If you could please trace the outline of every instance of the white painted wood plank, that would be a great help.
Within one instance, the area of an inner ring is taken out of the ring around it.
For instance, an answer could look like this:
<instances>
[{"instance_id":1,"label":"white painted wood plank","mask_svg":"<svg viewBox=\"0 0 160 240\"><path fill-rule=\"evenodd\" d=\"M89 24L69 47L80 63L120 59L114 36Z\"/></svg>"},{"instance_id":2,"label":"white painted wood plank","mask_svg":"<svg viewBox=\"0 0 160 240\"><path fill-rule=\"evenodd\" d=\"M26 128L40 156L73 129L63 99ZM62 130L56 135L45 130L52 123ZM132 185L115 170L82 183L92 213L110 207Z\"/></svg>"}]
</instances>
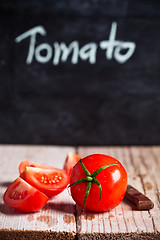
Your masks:
<instances>
[{"instance_id":1,"label":"white painted wood plank","mask_svg":"<svg viewBox=\"0 0 160 240\"><path fill-rule=\"evenodd\" d=\"M123 200L122 203L114 209L108 212L101 214L104 219L102 222L106 221L106 219L110 220L106 222L106 224L101 225L101 233L123 233L121 234L128 233L154 233L154 228L151 215L148 211L137 211L133 205ZM138 168L140 167L141 163L136 155L132 156L133 155L132 151L130 147L78 147L78 153L84 157L90 154L97 153L107 154L116 158L123 164L126 169L128 173L129 183L130 184L137 188L143 193L143 186ZM81 222L78 224L82 227L78 229L80 234L90 232L90 229L92 229L92 232L97 232L97 227L94 223L93 220L86 223L82 217ZM99 214L94 214L94 219L97 219L97 224L101 224L98 222ZM78 216L82 215L82 209L78 207ZM134 164L135 160L139 165Z\"/></svg>"},{"instance_id":2,"label":"white painted wood plank","mask_svg":"<svg viewBox=\"0 0 160 240\"><path fill-rule=\"evenodd\" d=\"M141 176L141 180L143 184L144 189L144 193L150 198L151 198L154 203L154 208L150 210L150 214L154 223L155 232L156 231L160 231L160 207L159 196L158 192L160 192L160 173L159 164L157 164L157 160L154 156L151 150L151 148L145 147L140 147L138 148L132 147L132 152L134 157L135 155L137 160L135 163L137 168L141 160L141 164L139 169Z\"/></svg>"},{"instance_id":3,"label":"white painted wood plank","mask_svg":"<svg viewBox=\"0 0 160 240\"><path fill-rule=\"evenodd\" d=\"M125 148L127 147L119 148L118 147L114 149L117 153L117 158L122 159L123 159L123 163L127 170L128 174L128 183L138 189L144 194L143 187L140 177L139 171L135 166L134 162L136 161L131 152L129 147ZM135 210L134 206L130 205L132 208L130 212L132 215L135 226L136 226L135 231L140 232L154 232L152 221L152 220L148 211L139 211ZM129 205L125 203L124 208L124 218L126 213L127 215ZM133 231L133 226L131 223L130 227L128 223L128 231L131 232ZM148 223L147 225L145 224ZM137 231L136 229L137 227Z\"/></svg>"},{"instance_id":4,"label":"white painted wood plank","mask_svg":"<svg viewBox=\"0 0 160 240\"><path fill-rule=\"evenodd\" d=\"M76 234L75 206L75 204L67 190L60 194L56 197L50 200L45 206L45 207L38 212L34 213L21 213L14 209L4 205L2 197L5 190L8 184L18 177L18 168L19 164L22 160L26 159L57 167L62 168L66 157L68 152L75 152L75 148L71 147L33 146L2 146L1 144L0 149L0 229L10 229L18 231L31 231L37 231L66 232Z\"/></svg>"}]
</instances>

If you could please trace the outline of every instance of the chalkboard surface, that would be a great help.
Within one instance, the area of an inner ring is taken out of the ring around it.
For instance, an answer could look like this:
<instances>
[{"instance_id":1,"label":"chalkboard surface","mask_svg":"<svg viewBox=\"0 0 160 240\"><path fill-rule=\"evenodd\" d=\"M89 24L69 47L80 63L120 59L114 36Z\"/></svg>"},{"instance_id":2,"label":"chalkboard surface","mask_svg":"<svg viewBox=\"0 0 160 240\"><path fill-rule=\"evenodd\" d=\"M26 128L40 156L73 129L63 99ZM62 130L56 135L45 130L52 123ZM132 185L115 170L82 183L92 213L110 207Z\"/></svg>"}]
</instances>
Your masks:
<instances>
[{"instance_id":1,"label":"chalkboard surface","mask_svg":"<svg viewBox=\"0 0 160 240\"><path fill-rule=\"evenodd\" d=\"M84 1L80 0L68 1L49 1L36 0L32 1L8 0L1 0L0 5L0 114L0 143L26 144L101 145L160 144L160 8L160 1L140 1L118 0L112 1L96 0Z\"/></svg>"}]
</instances>

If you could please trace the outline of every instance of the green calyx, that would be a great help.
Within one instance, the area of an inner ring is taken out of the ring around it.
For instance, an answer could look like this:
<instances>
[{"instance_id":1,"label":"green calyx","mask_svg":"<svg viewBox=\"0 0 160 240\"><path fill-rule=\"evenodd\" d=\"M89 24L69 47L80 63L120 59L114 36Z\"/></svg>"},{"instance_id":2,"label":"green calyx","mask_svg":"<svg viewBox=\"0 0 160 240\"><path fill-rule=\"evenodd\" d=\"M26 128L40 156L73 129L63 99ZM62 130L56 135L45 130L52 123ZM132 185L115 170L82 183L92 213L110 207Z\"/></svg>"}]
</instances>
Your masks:
<instances>
[{"instance_id":1,"label":"green calyx","mask_svg":"<svg viewBox=\"0 0 160 240\"><path fill-rule=\"evenodd\" d=\"M104 166L98 169L94 172L91 174L87 169L81 160L80 159L80 163L83 170L86 176L87 177L78 180L69 185L68 187L70 187L79 183L86 182L87 182L87 185L85 195L83 209L85 206L85 204L90 191L91 187L93 183L97 185L99 187L100 193L99 202L98 200L97 204L99 203L101 199L102 189L100 182L95 178L99 173L105 169L114 165L118 165L116 164L112 164Z\"/></svg>"}]
</instances>

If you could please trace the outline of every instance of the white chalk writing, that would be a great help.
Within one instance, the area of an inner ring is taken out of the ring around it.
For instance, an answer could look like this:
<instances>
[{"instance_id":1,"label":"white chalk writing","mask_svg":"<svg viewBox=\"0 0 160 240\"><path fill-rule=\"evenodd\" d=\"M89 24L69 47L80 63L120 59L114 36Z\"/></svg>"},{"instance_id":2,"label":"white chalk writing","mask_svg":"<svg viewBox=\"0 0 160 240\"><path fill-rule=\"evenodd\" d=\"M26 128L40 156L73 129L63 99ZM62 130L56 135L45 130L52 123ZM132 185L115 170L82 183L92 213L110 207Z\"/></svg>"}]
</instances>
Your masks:
<instances>
[{"instance_id":1,"label":"white chalk writing","mask_svg":"<svg viewBox=\"0 0 160 240\"><path fill-rule=\"evenodd\" d=\"M116 38L117 27L117 23L113 22L112 25L108 41L102 41L100 42L100 46L102 49L106 49L106 57L109 61L110 60L114 57L119 63L123 63L127 61L133 54L135 50L136 44L133 42L129 42L117 41ZM125 54L121 54L121 51L125 49L129 49L128 50Z\"/></svg>"},{"instance_id":2,"label":"white chalk writing","mask_svg":"<svg viewBox=\"0 0 160 240\"><path fill-rule=\"evenodd\" d=\"M37 62L44 64L52 60L53 65L57 65L61 62L66 62L70 55L72 64L78 64L79 59L83 61L87 61L91 64L95 64L97 55L98 47L102 50L105 50L106 59L109 60L115 59L118 62L122 64L129 60L135 51L136 45L134 42L116 40L117 24L116 22L112 22L111 28L108 40L102 40L99 44L92 42L88 43L81 47L80 46L78 41L72 41L68 46L63 42L60 43L56 42L53 43L53 46L47 43L42 43L37 46L37 35L45 36L47 35L46 31L43 26L37 26L27 31L16 38L14 42L18 43L24 40L29 37L30 37L28 52L26 60L26 64L32 64L34 57Z\"/></svg>"}]
</instances>

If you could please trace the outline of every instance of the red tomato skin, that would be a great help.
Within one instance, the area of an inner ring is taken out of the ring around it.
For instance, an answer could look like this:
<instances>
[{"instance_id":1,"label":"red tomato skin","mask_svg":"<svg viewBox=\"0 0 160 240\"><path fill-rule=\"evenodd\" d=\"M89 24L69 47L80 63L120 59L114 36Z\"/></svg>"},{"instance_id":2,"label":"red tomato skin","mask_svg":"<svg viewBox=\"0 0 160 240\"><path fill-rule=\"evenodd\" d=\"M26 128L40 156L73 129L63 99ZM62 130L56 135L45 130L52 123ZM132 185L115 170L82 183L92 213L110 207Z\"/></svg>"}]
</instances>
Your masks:
<instances>
[{"instance_id":1,"label":"red tomato skin","mask_svg":"<svg viewBox=\"0 0 160 240\"><path fill-rule=\"evenodd\" d=\"M69 183L69 176L65 170L55 168L49 169L44 169L32 167L26 167L26 170L19 176L31 185L36 188L40 191L44 193L47 197L51 198L59 194L63 191L64 191L67 186ZM60 174L60 175L62 179L57 183L51 183L46 184L41 182L42 177L45 176L50 178L56 173Z\"/></svg>"},{"instance_id":2,"label":"red tomato skin","mask_svg":"<svg viewBox=\"0 0 160 240\"><path fill-rule=\"evenodd\" d=\"M30 185L22 179L19 176L6 190L3 197L4 203L8 206L12 207L20 211L25 212L33 212L38 211L46 204L49 199L46 195L41 192ZM14 193L19 193L18 189L20 188L21 189L21 193L26 195L25 196L25 197L21 199L17 199L17 200L11 198L11 193L16 192Z\"/></svg>"},{"instance_id":3,"label":"red tomato skin","mask_svg":"<svg viewBox=\"0 0 160 240\"><path fill-rule=\"evenodd\" d=\"M98 169L103 166L111 164L119 164L110 167L100 172L95 178L100 182L102 189L102 193L100 202L98 203L100 195L100 191L98 186L96 184L92 184L91 189L87 198L85 206L86 210L97 212L101 212L110 210L119 205L123 199L126 192L127 186L127 173L125 169L119 161L112 157L106 155L100 154L93 154L82 159L85 166L91 174ZM84 203L84 198L86 190L87 184L85 181L85 183L81 183L71 186L71 194L74 200L79 206L83 207ZM86 177L86 176L79 162L78 162L73 169L71 175L71 184L79 179Z\"/></svg>"},{"instance_id":4,"label":"red tomato skin","mask_svg":"<svg viewBox=\"0 0 160 240\"><path fill-rule=\"evenodd\" d=\"M36 167L46 169L54 168L52 167L47 165L41 164L40 163L27 160L23 160L19 165L19 174L23 174L21 173L25 171L23 170L25 170L27 166L30 167Z\"/></svg>"},{"instance_id":5,"label":"red tomato skin","mask_svg":"<svg viewBox=\"0 0 160 240\"><path fill-rule=\"evenodd\" d=\"M71 173L71 172L73 168L80 159L82 159L82 157L77 154L71 152L69 153L68 153L65 161L63 169L67 171L70 177Z\"/></svg>"}]
</instances>

